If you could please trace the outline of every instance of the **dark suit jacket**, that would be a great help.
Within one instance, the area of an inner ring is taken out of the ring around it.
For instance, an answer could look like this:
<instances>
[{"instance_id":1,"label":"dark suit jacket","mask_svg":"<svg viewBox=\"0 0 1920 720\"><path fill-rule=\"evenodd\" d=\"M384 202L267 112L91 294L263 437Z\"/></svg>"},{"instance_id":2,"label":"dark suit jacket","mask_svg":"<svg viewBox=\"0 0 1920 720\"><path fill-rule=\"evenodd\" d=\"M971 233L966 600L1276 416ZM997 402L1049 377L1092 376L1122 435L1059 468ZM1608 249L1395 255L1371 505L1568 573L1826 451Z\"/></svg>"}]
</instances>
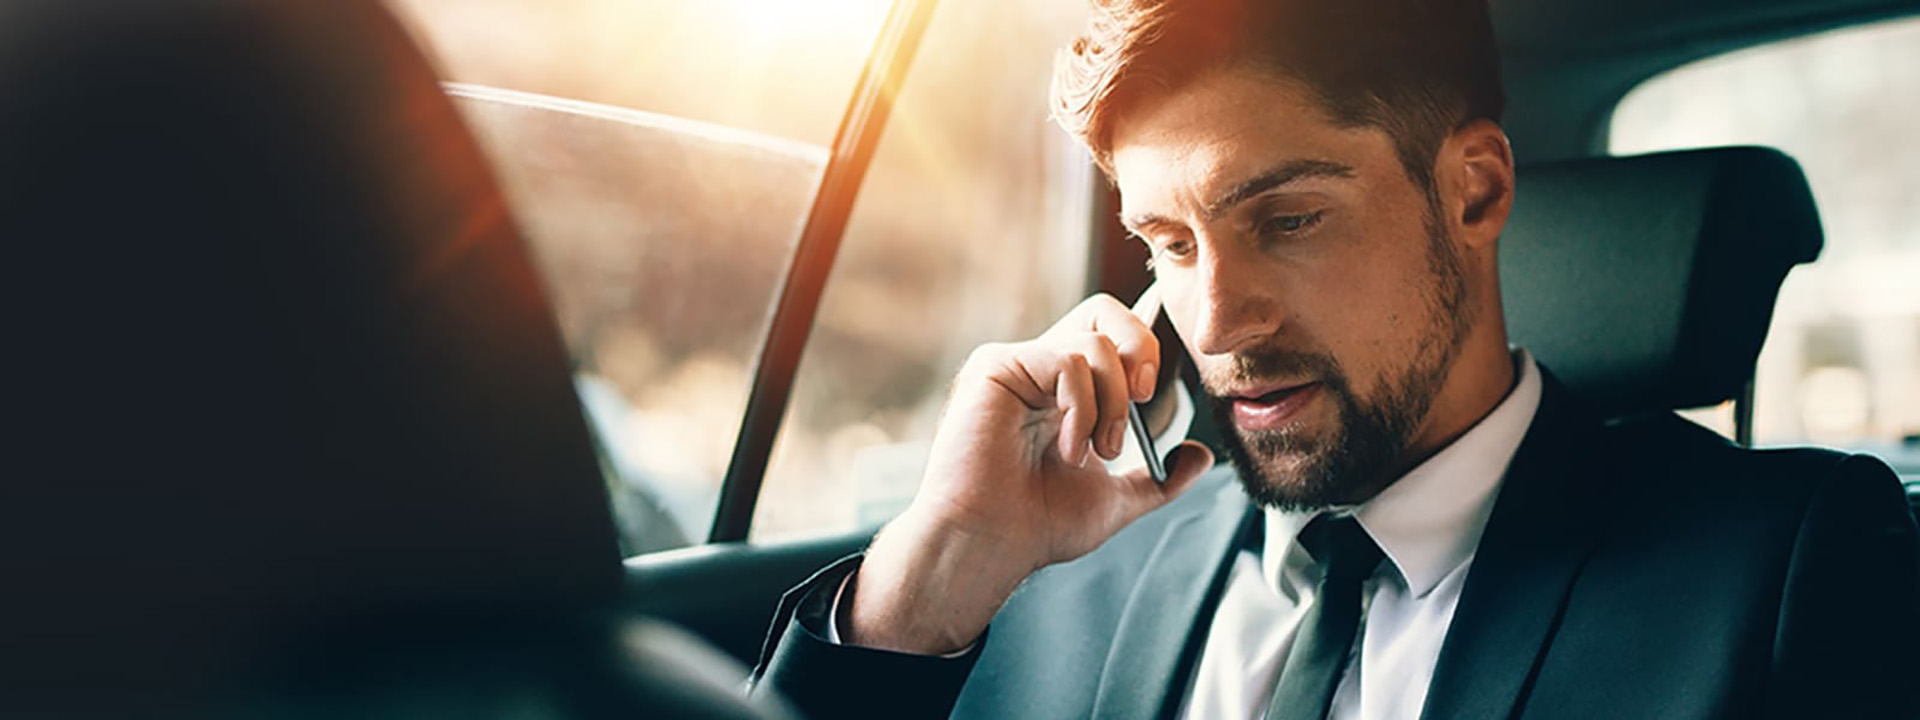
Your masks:
<instances>
[{"instance_id":1,"label":"dark suit jacket","mask_svg":"<svg viewBox=\"0 0 1920 720\"><path fill-rule=\"evenodd\" d=\"M1431 682L1424 718L1920 718L1914 683L1920 679L1920 542L1897 477L1871 457L1810 449L1750 451L1668 413L1605 426L1576 406L1565 390L1548 378L1539 411L1508 472L1474 561ZM833 564L784 598L757 672L758 688L783 692L811 717L1124 718L1171 717L1183 698L1240 533L1257 515L1227 468L1220 468L1175 502L1139 520L1087 557L1041 570L1016 592L972 651L960 659L930 658L825 643L826 611L840 579L857 567L858 556Z\"/></svg>"}]
</instances>

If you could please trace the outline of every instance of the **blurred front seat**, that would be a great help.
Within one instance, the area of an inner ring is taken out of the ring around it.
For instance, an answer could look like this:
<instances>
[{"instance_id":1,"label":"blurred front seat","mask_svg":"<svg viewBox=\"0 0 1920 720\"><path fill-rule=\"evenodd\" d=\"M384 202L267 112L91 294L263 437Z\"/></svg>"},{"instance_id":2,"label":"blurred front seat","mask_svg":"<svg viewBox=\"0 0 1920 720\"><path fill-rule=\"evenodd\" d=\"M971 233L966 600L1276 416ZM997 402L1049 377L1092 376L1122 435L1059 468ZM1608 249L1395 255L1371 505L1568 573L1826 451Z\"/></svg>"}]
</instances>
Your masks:
<instances>
[{"instance_id":1,"label":"blurred front seat","mask_svg":"<svg viewBox=\"0 0 1920 720\"><path fill-rule=\"evenodd\" d=\"M528 254L486 165L424 60L384 9L371 1L195 0L168 3L17 0L0 7L0 236L13 253L8 303L15 447L1 495L0 705L10 716L185 715L415 717L751 716L713 656L669 630L620 618L621 565L598 467L571 388L568 359Z\"/></svg>"}]
</instances>

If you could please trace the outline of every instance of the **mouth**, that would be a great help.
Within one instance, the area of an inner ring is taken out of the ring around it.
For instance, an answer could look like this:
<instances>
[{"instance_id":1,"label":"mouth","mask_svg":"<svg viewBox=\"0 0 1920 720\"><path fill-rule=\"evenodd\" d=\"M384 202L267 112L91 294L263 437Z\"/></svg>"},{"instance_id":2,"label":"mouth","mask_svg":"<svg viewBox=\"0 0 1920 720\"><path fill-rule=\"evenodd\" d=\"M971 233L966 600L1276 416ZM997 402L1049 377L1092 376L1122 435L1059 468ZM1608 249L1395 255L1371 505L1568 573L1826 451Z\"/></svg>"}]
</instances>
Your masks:
<instances>
[{"instance_id":1,"label":"mouth","mask_svg":"<svg viewBox=\"0 0 1920 720\"><path fill-rule=\"evenodd\" d=\"M1236 425L1245 430L1266 430L1280 427L1297 417L1320 393L1322 386L1320 382L1309 382L1253 388L1229 396L1232 406L1232 414Z\"/></svg>"}]
</instances>

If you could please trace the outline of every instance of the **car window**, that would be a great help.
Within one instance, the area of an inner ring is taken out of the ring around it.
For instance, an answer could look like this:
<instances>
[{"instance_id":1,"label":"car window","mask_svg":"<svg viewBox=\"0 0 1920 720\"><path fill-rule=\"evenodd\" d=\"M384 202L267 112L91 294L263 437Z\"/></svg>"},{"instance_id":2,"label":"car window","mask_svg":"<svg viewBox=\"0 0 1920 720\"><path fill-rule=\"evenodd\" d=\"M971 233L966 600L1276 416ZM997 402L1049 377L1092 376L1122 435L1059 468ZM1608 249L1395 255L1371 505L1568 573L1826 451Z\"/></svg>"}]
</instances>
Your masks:
<instances>
[{"instance_id":1,"label":"car window","mask_svg":"<svg viewBox=\"0 0 1920 720\"><path fill-rule=\"evenodd\" d=\"M1082 149L1047 120L1047 90L1053 54L1086 20L1083 0L941 2L935 10L859 195L795 383L794 394L774 449L752 530L755 539L848 530L881 522L900 510L913 495L950 378L974 346L983 342L1017 340L1037 335L1085 294L1094 170Z\"/></svg>"},{"instance_id":2,"label":"car window","mask_svg":"<svg viewBox=\"0 0 1920 720\"><path fill-rule=\"evenodd\" d=\"M1610 148L1616 155L1737 143L1778 147L1799 160L1808 176L1826 230L1826 246L1817 264L1796 268L1784 283L1756 375L1753 431L1756 444L1814 443L1865 449L1880 454L1912 474L1920 468L1920 309L1920 142L1913 119L1920 116L1920 19L1904 19L1785 41L1702 61L1649 80L1623 98L1612 118ZM1723 409L1695 416L1724 430L1732 423Z\"/></svg>"},{"instance_id":3,"label":"car window","mask_svg":"<svg viewBox=\"0 0 1920 720\"><path fill-rule=\"evenodd\" d=\"M596 435L626 550L630 554L676 547L705 539L747 397L755 357L846 103L890 3L877 0L393 0L394 8L438 63L453 98L491 160L540 266L575 363L577 390Z\"/></svg>"}]
</instances>

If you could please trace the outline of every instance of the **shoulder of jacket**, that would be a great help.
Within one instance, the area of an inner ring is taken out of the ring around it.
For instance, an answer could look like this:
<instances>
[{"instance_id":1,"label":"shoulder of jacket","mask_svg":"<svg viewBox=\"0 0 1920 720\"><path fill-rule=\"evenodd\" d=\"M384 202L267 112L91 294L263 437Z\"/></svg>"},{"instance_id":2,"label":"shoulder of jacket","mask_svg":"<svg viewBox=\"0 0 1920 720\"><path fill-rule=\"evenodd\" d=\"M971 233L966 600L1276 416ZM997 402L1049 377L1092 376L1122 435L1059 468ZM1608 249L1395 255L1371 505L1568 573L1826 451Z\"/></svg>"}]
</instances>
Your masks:
<instances>
[{"instance_id":1,"label":"shoulder of jacket","mask_svg":"<svg viewBox=\"0 0 1920 720\"><path fill-rule=\"evenodd\" d=\"M1800 508L1833 483L1857 482L1875 475L1891 475L1884 464L1873 456L1820 447L1802 446L1746 448L1669 411L1635 417L1606 424L1602 440L1605 450L1625 466L1661 469L1654 475L1666 493L1679 496L1694 495L1710 499L1739 495L1771 503ZM1879 473L1861 471L1872 466L1880 469Z\"/></svg>"}]
</instances>

